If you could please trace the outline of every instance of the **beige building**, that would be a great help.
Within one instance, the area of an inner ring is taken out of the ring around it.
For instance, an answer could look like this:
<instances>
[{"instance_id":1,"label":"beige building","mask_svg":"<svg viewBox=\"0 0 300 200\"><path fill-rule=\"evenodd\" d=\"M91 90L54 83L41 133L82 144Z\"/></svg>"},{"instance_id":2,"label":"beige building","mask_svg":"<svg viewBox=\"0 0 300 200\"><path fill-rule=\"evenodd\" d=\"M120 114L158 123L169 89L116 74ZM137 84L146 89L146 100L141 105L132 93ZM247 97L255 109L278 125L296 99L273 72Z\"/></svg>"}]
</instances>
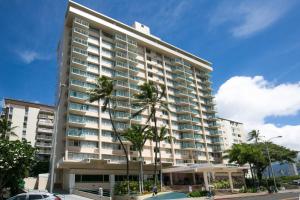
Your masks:
<instances>
[{"instance_id":1,"label":"beige building","mask_svg":"<svg viewBox=\"0 0 300 200\"><path fill-rule=\"evenodd\" d=\"M38 148L38 156L42 159L49 159L50 157L52 145L53 126L54 120L54 107L47 105L12 99L4 98L3 113L12 123L12 126L16 128L13 129L14 134L11 134L9 139L14 140L25 139L31 143L31 145Z\"/></svg>"},{"instance_id":2,"label":"beige building","mask_svg":"<svg viewBox=\"0 0 300 200\"><path fill-rule=\"evenodd\" d=\"M238 122L231 120L222 118L218 118L217 123L219 126L219 133L221 134L222 142L222 147L226 150L231 148L233 144L237 144L246 143L247 141L247 136L244 127L243 123Z\"/></svg>"},{"instance_id":3,"label":"beige building","mask_svg":"<svg viewBox=\"0 0 300 200\"><path fill-rule=\"evenodd\" d=\"M113 115L118 130L123 131L132 124L144 124L148 115L148 110L136 118L130 119L130 114L137 110L131 105L135 93L139 92L138 85L149 80L167 86L167 100L170 104L170 113L163 111L158 112L158 126L167 126L170 135L176 138L170 142L162 142L161 149L161 160L164 166L184 166L205 163L219 163L221 152L220 136L216 121L214 105L211 87L210 74L212 70L211 63L163 41L150 33L150 28L137 22L129 26L79 4L70 1L66 13L63 34L59 43L58 50L59 76L57 100L58 104L58 117L57 136L55 140L54 185L70 191L75 188L87 189L97 189L101 186L105 189L111 189L115 181L123 180L125 175L125 158L119 143L113 135L108 113L101 111L102 102L88 103L88 90L94 88L96 79L101 76L106 76L115 80L114 104L117 108ZM153 175L154 152L154 143L147 141L143 152L145 176L149 178ZM134 180L138 174L138 167L137 163L138 153L132 149L130 143L125 141L129 153L130 163L130 172ZM165 176L165 182L169 182L170 177ZM200 178L203 182L203 173Z\"/></svg>"}]
</instances>

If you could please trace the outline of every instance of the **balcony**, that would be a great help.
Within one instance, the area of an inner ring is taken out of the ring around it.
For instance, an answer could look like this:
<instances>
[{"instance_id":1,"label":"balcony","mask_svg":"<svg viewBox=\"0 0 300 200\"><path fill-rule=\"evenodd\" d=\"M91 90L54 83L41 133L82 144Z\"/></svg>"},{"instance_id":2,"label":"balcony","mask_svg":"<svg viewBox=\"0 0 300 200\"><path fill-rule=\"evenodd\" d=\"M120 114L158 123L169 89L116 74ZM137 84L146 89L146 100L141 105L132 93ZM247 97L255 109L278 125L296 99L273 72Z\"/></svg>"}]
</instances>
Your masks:
<instances>
[{"instance_id":1,"label":"balcony","mask_svg":"<svg viewBox=\"0 0 300 200\"><path fill-rule=\"evenodd\" d=\"M35 144L36 147L50 147L51 149L52 145L51 143L37 142Z\"/></svg>"},{"instance_id":2,"label":"balcony","mask_svg":"<svg viewBox=\"0 0 300 200\"><path fill-rule=\"evenodd\" d=\"M48 140L52 141L52 137L51 136L41 135L37 135L36 139L39 140L47 140L50 141Z\"/></svg>"},{"instance_id":3,"label":"balcony","mask_svg":"<svg viewBox=\"0 0 300 200\"><path fill-rule=\"evenodd\" d=\"M128 73L121 72L119 71L115 71L114 76L115 79L122 80L127 80L129 75L128 74Z\"/></svg>"},{"instance_id":4,"label":"balcony","mask_svg":"<svg viewBox=\"0 0 300 200\"><path fill-rule=\"evenodd\" d=\"M125 112L116 112L112 114L113 120L118 121L129 121L129 113Z\"/></svg>"},{"instance_id":5,"label":"balcony","mask_svg":"<svg viewBox=\"0 0 300 200\"><path fill-rule=\"evenodd\" d=\"M115 97L119 99L129 99L130 97L128 92L120 91L115 91L114 94Z\"/></svg>"},{"instance_id":6,"label":"balcony","mask_svg":"<svg viewBox=\"0 0 300 200\"><path fill-rule=\"evenodd\" d=\"M175 58L173 62L174 64L178 66L182 66L183 65L183 61L181 59L177 58Z\"/></svg>"},{"instance_id":7,"label":"balcony","mask_svg":"<svg viewBox=\"0 0 300 200\"><path fill-rule=\"evenodd\" d=\"M195 149L195 147L194 143L188 143L182 142L181 144L181 148L184 149L191 150Z\"/></svg>"},{"instance_id":8,"label":"balcony","mask_svg":"<svg viewBox=\"0 0 300 200\"><path fill-rule=\"evenodd\" d=\"M192 134L188 134L184 133L186 134L181 134L181 135L180 139L185 140L194 141L194 135Z\"/></svg>"},{"instance_id":9,"label":"balcony","mask_svg":"<svg viewBox=\"0 0 300 200\"><path fill-rule=\"evenodd\" d=\"M179 91L175 93L176 96L184 98L188 98L190 96L188 92L186 91Z\"/></svg>"},{"instance_id":10,"label":"balcony","mask_svg":"<svg viewBox=\"0 0 300 200\"><path fill-rule=\"evenodd\" d=\"M117 42L116 42L114 47L115 47L116 50L127 51L127 47L126 44L121 43Z\"/></svg>"},{"instance_id":11,"label":"balcony","mask_svg":"<svg viewBox=\"0 0 300 200\"><path fill-rule=\"evenodd\" d=\"M209 128L214 129L218 129L219 127L220 126L216 123L209 123L208 126Z\"/></svg>"},{"instance_id":12,"label":"balcony","mask_svg":"<svg viewBox=\"0 0 300 200\"><path fill-rule=\"evenodd\" d=\"M71 62L72 65L76 67L78 67L82 69L86 70L88 65L87 61L85 61L85 60L74 57L72 57Z\"/></svg>"},{"instance_id":13,"label":"balcony","mask_svg":"<svg viewBox=\"0 0 300 200\"><path fill-rule=\"evenodd\" d=\"M82 27L83 28L88 29L89 27L89 23L83 20L76 17L75 16L73 23L78 25Z\"/></svg>"},{"instance_id":14,"label":"balcony","mask_svg":"<svg viewBox=\"0 0 300 200\"><path fill-rule=\"evenodd\" d=\"M182 115L177 117L178 123L184 123L191 122L192 119L190 115Z\"/></svg>"},{"instance_id":15,"label":"balcony","mask_svg":"<svg viewBox=\"0 0 300 200\"><path fill-rule=\"evenodd\" d=\"M174 80L180 82L186 82L185 76L183 75L173 75Z\"/></svg>"},{"instance_id":16,"label":"balcony","mask_svg":"<svg viewBox=\"0 0 300 200\"><path fill-rule=\"evenodd\" d=\"M176 105L189 106L190 104L189 100L186 98L182 98L180 99L175 101L175 103Z\"/></svg>"},{"instance_id":17,"label":"balcony","mask_svg":"<svg viewBox=\"0 0 300 200\"><path fill-rule=\"evenodd\" d=\"M179 131L184 132L193 132L194 130L192 125L188 124L181 124L183 125L179 125Z\"/></svg>"},{"instance_id":18,"label":"balcony","mask_svg":"<svg viewBox=\"0 0 300 200\"><path fill-rule=\"evenodd\" d=\"M39 133L53 133L53 129L42 128L38 128L37 131Z\"/></svg>"},{"instance_id":19,"label":"balcony","mask_svg":"<svg viewBox=\"0 0 300 200\"><path fill-rule=\"evenodd\" d=\"M72 55L73 55L81 59L85 60L88 56L88 55L87 51L78 47L73 47L72 50Z\"/></svg>"},{"instance_id":20,"label":"balcony","mask_svg":"<svg viewBox=\"0 0 300 200\"><path fill-rule=\"evenodd\" d=\"M173 66L174 73L177 73L185 75L184 74L185 70L183 66L175 66L174 68Z\"/></svg>"},{"instance_id":21,"label":"balcony","mask_svg":"<svg viewBox=\"0 0 300 200\"><path fill-rule=\"evenodd\" d=\"M176 110L177 114L190 114L191 112L190 108L188 107L177 107Z\"/></svg>"},{"instance_id":22,"label":"balcony","mask_svg":"<svg viewBox=\"0 0 300 200\"><path fill-rule=\"evenodd\" d=\"M53 121L49 120L38 120L38 125L44 126L53 127Z\"/></svg>"},{"instance_id":23,"label":"balcony","mask_svg":"<svg viewBox=\"0 0 300 200\"><path fill-rule=\"evenodd\" d=\"M123 110L127 111L131 109L131 106L128 102L116 101L112 103L112 106L119 110Z\"/></svg>"},{"instance_id":24,"label":"balcony","mask_svg":"<svg viewBox=\"0 0 300 200\"><path fill-rule=\"evenodd\" d=\"M73 35L74 37L78 37L83 38L87 40L89 35L89 31L87 30L81 29L83 28L74 27L73 30Z\"/></svg>"},{"instance_id":25,"label":"balcony","mask_svg":"<svg viewBox=\"0 0 300 200\"><path fill-rule=\"evenodd\" d=\"M115 40L117 41L126 42L126 35L116 34L115 35Z\"/></svg>"},{"instance_id":26,"label":"balcony","mask_svg":"<svg viewBox=\"0 0 300 200\"><path fill-rule=\"evenodd\" d=\"M129 38L127 40L127 44L132 47L135 48L137 48L137 42L136 41Z\"/></svg>"},{"instance_id":27,"label":"balcony","mask_svg":"<svg viewBox=\"0 0 300 200\"><path fill-rule=\"evenodd\" d=\"M128 64L125 62L120 61L116 61L116 63L114 67L116 68L114 69L116 69L127 72L128 70Z\"/></svg>"},{"instance_id":28,"label":"balcony","mask_svg":"<svg viewBox=\"0 0 300 200\"><path fill-rule=\"evenodd\" d=\"M131 65L129 65L129 69L130 73L132 73L136 75L137 73L138 75L139 69L138 68Z\"/></svg>"},{"instance_id":29,"label":"balcony","mask_svg":"<svg viewBox=\"0 0 300 200\"><path fill-rule=\"evenodd\" d=\"M137 93L141 90L139 90L139 86L135 84L131 83L130 82L130 87L129 87L131 92L133 93Z\"/></svg>"},{"instance_id":30,"label":"balcony","mask_svg":"<svg viewBox=\"0 0 300 200\"><path fill-rule=\"evenodd\" d=\"M126 62L127 61L127 57L126 53L120 52L121 51L116 51L115 55L116 59L121 61Z\"/></svg>"},{"instance_id":31,"label":"balcony","mask_svg":"<svg viewBox=\"0 0 300 200\"><path fill-rule=\"evenodd\" d=\"M73 45L78 47L81 48L87 49L88 48L88 44L87 40L77 37L73 37L72 42Z\"/></svg>"},{"instance_id":32,"label":"balcony","mask_svg":"<svg viewBox=\"0 0 300 200\"><path fill-rule=\"evenodd\" d=\"M37 153L40 154L50 155L51 154L51 150L45 149L39 149Z\"/></svg>"}]
</instances>

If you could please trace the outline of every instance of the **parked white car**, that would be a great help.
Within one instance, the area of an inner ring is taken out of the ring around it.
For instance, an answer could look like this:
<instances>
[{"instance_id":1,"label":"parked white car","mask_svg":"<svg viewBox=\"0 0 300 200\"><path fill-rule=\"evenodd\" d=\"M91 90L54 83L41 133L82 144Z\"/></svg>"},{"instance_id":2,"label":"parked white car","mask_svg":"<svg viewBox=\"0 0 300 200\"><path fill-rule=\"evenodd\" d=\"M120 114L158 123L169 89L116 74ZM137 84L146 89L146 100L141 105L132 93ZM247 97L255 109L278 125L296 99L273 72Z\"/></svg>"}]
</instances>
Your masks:
<instances>
[{"instance_id":1,"label":"parked white car","mask_svg":"<svg viewBox=\"0 0 300 200\"><path fill-rule=\"evenodd\" d=\"M22 193L8 199L9 200L40 200L38 199L47 200L61 200L61 198L53 194L45 192L29 192L27 193Z\"/></svg>"}]
</instances>

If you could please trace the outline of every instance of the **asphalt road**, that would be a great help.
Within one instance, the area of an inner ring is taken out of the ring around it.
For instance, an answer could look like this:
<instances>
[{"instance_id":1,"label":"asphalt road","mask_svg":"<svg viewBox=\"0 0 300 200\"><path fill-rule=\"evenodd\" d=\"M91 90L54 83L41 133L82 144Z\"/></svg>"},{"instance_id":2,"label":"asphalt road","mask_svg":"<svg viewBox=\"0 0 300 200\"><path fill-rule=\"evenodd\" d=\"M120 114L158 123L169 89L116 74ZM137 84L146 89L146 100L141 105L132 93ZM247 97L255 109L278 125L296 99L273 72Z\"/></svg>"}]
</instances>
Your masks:
<instances>
[{"instance_id":1,"label":"asphalt road","mask_svg":"<svg viewBox=\"0 0 300 200\"><path fill-rule=\"evenodd\" d=\"M247 197L239 198L231 198L234 200L240 199L243 200L300 200L300 196L299 192L292 192L290 193L281 193L271 194L260 196Z\"/></svg>"}]
</instances>

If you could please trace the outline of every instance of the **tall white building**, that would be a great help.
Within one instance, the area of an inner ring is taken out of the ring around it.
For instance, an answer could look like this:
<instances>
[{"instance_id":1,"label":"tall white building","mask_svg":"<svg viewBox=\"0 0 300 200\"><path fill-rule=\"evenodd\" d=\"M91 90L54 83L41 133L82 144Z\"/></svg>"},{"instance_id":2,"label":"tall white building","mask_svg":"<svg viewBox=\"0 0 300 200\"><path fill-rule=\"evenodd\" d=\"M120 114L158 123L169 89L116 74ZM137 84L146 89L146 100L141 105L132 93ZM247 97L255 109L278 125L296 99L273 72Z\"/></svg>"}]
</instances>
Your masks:
<instances>
[{"instance_id":1,"label":"tall white building","mask_svg":"<svg viewBox=\"0 0 300 200\"><path fill-rule=\"evenodd\" d=\"M4 102L2 115L6 115L7 119L12 122L13 132L15 134L11 134L9 140L15 140L26 139L33 146L38 148L38 156L42 159L49 159L51 154L54 116L54 110L53 106L46 105L13 99L4 98Z\"/></svg>"},{"instance_id":2,"label":"tall white building","mask_svg":"<svg viewBox=\"0 0 300 200\"><path fill-rule=\"evenodd\" d=\"M109 189L113 186L115 181L123 180L126 173L125 166L125 157L119 143L113 135L108 113L101 111L102 102L89 103L88 90L95 88L96 79L101 76L111 77L115 82L114 103L116 110L113 115L118 130L123 131L132 124L144 124L149 114L147 110L132 120L129 115L137 110L131 104L135 93L139 92L138 85L150 81L167 86L167 101L172 112L158 111L158 127L167 126L170 135L176 138L170 142L162 142L161 149L161 160L164 166L182 166L206 163L219 163L221 159L221 140L216 121L215 112L210 79L211 63L163 41L150 33L150 28L137 22L131 27L79 4L70 1L66 13L63 34L59 43L58 52L59 76L57 100L58 106L58 121L55 154L55 187L61 187L68 190L76 188L83 188L96 189L101 186L105 189ZM154 142L147 141L143 152L145 177L153 176L154 150ZM138 174L137 152L132 149L130 143L125 141L129 153L130 163L130 173L134 179ZM171 181L189 180L195 182L203 178L203 173L177 176L178 172L172 177L165 176L166 182Z\"/></svg>"},{"instance_id":3,"label":"tall white building","mask_svg":"<svg viewBox=\"0 0 300 200\"><path fill-rule=\"evenodd\" d=\"M245 131L243 123L234 121L232 120L222 118L218 118L217 123L219 126L219 133L221 134L222 140L222 146L224 150L226 150L231 148L233 144L237 144L246 143L247 141L247 135Z\"/></svg>"}]
</instances>

